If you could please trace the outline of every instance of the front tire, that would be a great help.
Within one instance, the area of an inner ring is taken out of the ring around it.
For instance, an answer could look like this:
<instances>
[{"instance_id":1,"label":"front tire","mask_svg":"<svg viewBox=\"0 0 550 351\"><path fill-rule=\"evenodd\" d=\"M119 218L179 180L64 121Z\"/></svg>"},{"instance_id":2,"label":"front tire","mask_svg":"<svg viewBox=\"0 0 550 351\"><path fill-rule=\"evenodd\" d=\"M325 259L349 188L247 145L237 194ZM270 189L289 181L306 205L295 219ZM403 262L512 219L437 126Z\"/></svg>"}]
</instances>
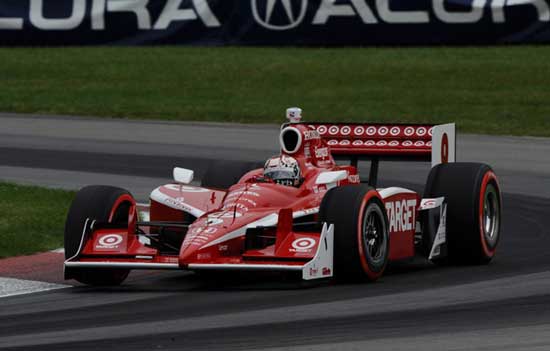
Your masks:
<instances>
[{"instance_id":1,"label":"front tire","mask_svg":"<svg viewBox=\"0 0 550 351\"><path fill-rule=\"evenodd\" d=\"M476 163L451 163L447 164L440 164L432 169L428 178L425 190L425 198L445 197L447 205L447 216L446 221L448 259L439 262L446 262L464 264L485 264L490 262L494 256L500 237L501 215L502 211L500 189L496 175L488 165ZM434 235L423 235L429 237Z\"/></svg>"},{"instance_id":2,"label":"front tire","mask_svg":"<svg viewBox=\"0 0 550 351\"><path fill-rule=\"evenodd\" d=\"M69 210L66 222L64 239L65 253L65 260L70 259L78 254L85 242L82 238L84 225L87 219L120 225L128 225L130 211L136 211L136 204L134 199L128 191L119 188L108 186L89 186L80 190L77 194ZM71 268L65 267L65 279L74 279L84 284L100 286L113 286L120 285L128 276L130 270L124 269L111 269Z\"/></svg>"},{"instance_id":3,"label":"front tire","mask_svg":"<svg viewBox=\"0 0 550 351\"><path fill-rule=\"evenodd\" d=\"M367 186L344 186L330 189L323 199L320 208L320 220L334 225L334 274L337 279L347 281L375 281L383 274L388 261L389 249L389 231L387 215L381 198L376 190Z\"/></svg>"}]
</instances>

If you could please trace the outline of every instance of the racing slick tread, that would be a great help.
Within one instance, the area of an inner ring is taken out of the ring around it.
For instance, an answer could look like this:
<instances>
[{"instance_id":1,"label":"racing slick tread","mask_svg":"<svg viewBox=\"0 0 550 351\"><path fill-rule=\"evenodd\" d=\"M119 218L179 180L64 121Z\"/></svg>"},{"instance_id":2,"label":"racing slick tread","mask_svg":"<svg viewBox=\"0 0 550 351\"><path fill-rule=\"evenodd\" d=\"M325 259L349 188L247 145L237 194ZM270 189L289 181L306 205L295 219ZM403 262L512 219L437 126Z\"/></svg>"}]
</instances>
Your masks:
<instances>
[{"instance_id":1,"label":"racing slick tread","mask_svg":"<svg viewBox=\"0 0 550 351\"><path fill-rule=\"evenodd\" d=\"M483 182L486 175L493 172L489 165L477 163L449 163L438 165L431 170L426 183L424 197L429 198L444 196L447 204L446 235L448 250L448 258L433 261L440 264L454 263L459 264L485 264L490 262L493 257L499 238L498 230L496 241L491 247L491 252L486 253L483 248L488 242L481 243L485 239L481 230L480 215L480 199ZM498 192L499 213L501 213L501 199L500 190L496 182L491 182ZM500 215L498 225L500 229Z\"/></svg>"},{"instance_id":2,"label":"racing slick tread","mask_svg":"<svg viewBox=\"0 0 550 351\"><path fill-rule=\"evenodd\" d=\"M331 189L325 194L320 207L320 221L334 224L334 275L337 280L349 282L358 282L378 279L382 274L388 261L389 245L389 237L386 212L380 199L376 196L371 196L364 205L365 198L369 196L369 192L377 193L373 188L365 185L351 185ZM361 253L358 229L358 225L362 218L363 212L372 202L378 206L386 224L385 229L386 242L385 255L382 263L374 267L368 257L361 257ZM363 262L368 266L366 271Z\"/></svg>"}]
</instances>

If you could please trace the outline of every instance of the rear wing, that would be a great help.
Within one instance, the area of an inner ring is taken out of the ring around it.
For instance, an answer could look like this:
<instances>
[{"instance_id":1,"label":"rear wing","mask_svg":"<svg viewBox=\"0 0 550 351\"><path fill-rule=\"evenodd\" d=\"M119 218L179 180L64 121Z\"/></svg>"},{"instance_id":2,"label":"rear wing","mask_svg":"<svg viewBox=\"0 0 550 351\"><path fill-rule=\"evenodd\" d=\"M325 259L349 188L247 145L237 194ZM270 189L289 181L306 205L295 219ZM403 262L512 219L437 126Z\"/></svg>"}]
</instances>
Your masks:
<instances>
[{"instance_id":1,"label":"rear wing","mask_svg":"<svg viewBox=\"0 0 550 351\"><path fill-rule=\"evenodd\" d=\"M330 148L332 155L337 159L348 159L356 164L358 160L363 159L372 160L431 161L432 167L440 163L455 162L456 158L456 132L454 123L441 125L416 124L369 124L307 123L308 126L315 129Z\"/></svg>"}]
</instances>

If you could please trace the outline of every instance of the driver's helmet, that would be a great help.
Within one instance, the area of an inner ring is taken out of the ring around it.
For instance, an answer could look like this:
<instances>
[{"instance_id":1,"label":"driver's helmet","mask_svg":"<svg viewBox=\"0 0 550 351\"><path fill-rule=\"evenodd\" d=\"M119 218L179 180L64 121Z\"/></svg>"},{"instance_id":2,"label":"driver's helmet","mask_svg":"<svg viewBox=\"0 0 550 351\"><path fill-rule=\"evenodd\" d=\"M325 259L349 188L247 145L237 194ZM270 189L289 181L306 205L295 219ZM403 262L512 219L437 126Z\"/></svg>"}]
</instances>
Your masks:
<instances>
[{"instance_id":1,"label":"driver's helmet","mask_svg":"<svg viewBox=\"0 0 550 351\"><path fill-rule=\"evenodd\" d=\"M283 155L269 159L266 163L264 169L264 177L268 178L272 180L276 183L281 185L292 186L296 187L300 185L301 181L301 173L299 165L296 159L292 157Z\"/></svg>"}]
</instances>

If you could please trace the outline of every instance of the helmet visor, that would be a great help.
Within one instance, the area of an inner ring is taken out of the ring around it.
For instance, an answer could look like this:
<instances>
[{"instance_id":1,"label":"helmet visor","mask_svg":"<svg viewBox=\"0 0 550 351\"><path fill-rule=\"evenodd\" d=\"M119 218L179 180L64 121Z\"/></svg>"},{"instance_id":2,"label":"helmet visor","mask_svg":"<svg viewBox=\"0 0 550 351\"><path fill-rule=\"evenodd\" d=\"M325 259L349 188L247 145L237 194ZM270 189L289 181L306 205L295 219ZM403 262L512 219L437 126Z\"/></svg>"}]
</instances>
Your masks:
<instances>
[{"instance_id":1,"label":"helmet visor","mask_svg":"<svg viewBox=\"0 0 550 351\"><path fill-rule=\"evenodd\" d=\"M294 180L296 178L294 174L294 172L287 170L273 169L275 170L266 170L264 174L264 176L274 180L290 179Z\"/></svg>"}]
</instances>

